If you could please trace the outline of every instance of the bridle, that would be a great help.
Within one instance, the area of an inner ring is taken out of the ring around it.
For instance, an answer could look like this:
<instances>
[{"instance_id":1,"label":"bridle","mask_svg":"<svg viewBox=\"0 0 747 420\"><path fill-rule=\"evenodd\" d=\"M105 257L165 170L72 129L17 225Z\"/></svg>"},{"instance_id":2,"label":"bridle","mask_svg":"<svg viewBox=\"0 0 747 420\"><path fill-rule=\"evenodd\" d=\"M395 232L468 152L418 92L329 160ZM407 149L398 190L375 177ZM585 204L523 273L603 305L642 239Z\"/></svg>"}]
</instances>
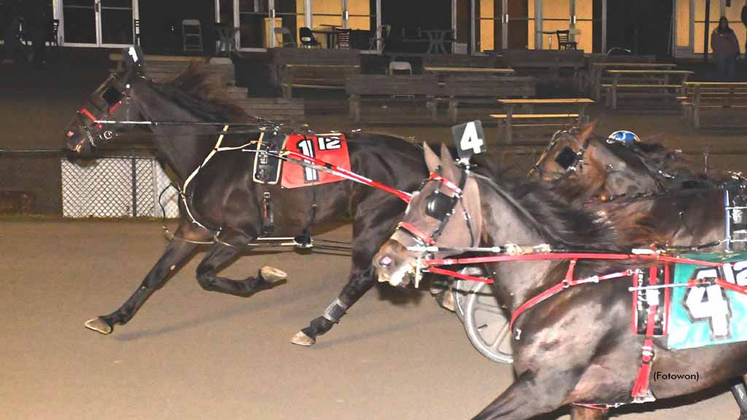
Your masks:
<instances>
[{"instance_id":1,"label":"bridle","mask_svg":"<svg viewBox=\"0 0 747 420\"><path fill-rule=\"evenodd\" d=\"M462 213L470 235L470 246L475 246L477 239L473 230L472 218L463 202L463 193L466 182L470 174L469 168L462 168L459 183L456 184L438 173L432 172L428 179L424 180L419 190L420 191L430 182L436 182L450 190L453 194L449 195L442 193L438 187L426 198L425 207L425 211L426 215L439 221L439 224L434 231L429 234L407 222L400 222L396 229L404 232L416 241L420 246L434 246L448 224L451 218L456 212L457 205L462 201Z\"/></svg>"},{"instance_id":2,"label":"bridle","mask_svg":"<svg viewBox=\"0 0 747 420\"><path fill-rule=\"evenodd\" d=\"M103 126L101 123L96 123L96 121L107 119L125 102L129 103L130 98L129 94L130 88L130 84L122 82L116 74L111 74L102 84L98 89L87 98L86 105L77 112L77 117L83 129L84 136L78 143L74 149L79 152L87 139L91 146L96 147L98 142L109 141L117 135L114 131L109 130L99 131L98 133L92 132L86 119L89 119L96 124L95 127L100 130ZM103 99L103 107L99 105ZM87 107L94 109L92 113Z\"/></svg>"},{"instance_id":3,"label":"bridle","mask_svg":"<svg viewBox=\"0 0 747 420\"><path fill-rule=\"evenodd\" d=\"M553 136L551 141L529 172L530 177L536 171L543 178L546 174L541 165L548 157L549 152L553 149L556 144L563 139L571 139L578 147L577 152L567 146L562 149L556 156L554 160L557 164L563 168L563 172L558 179L583 170L585 152L589 145L592 137L588 136L582 144L577 138L567 131L557 131Z\"/></svg>"}]
</instances>

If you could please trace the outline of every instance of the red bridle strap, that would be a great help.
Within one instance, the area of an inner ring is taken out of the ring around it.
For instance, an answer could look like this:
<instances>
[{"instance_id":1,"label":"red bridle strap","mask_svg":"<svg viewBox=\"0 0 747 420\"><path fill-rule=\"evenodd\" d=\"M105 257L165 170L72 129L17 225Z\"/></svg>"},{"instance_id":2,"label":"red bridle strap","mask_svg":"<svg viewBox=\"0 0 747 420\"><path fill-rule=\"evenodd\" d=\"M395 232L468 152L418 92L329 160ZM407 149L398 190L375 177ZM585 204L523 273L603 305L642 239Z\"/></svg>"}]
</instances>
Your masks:
<instances>
[{"instance_id":1,"label":"red bridle strap","mask_svg":"<svg viewBox=\"0 0 747 420\"><path fill-rule=\"evenodd\" d=\"M98 118L94 117L92 113L85 108L80 109L80 113L84 115L93 121L96 121L97 119Z\"/></svg>"},{"instance_id":2,"label":"red bridle strap","mask_svg":"<svg viewBox=\"0 0 747 420\"><path fill-rule=\"evenodd\" d=\"M409 223L405 222L400 222L397 227L397 229L401 229L405 231L422 242L427 245L435 245L435 241L427 234L421 230Z\"/></svg>"},{"instance_id":3,"label":"red bridle strap","mask_svg":"<svg viewBox=\"0 0 747 420\"><path fill-rule=\"evenodd\" d=\"M434 172L430 172L429 180L435 180L440 182L444 186L452 190L455 194L459 195L463 192L456 184L444 177Z\"/></svg>"},{"instance_id":4,"label":"red bridle strap","mask_svg":"<svg viewBox=\"0 0 747 420\"><path fill-rule=\"evenodd\" d=\"M109 113L110 114L112 114L122 103L123 102L119 101L110 108Z\"/></svg>"}]
</instances>

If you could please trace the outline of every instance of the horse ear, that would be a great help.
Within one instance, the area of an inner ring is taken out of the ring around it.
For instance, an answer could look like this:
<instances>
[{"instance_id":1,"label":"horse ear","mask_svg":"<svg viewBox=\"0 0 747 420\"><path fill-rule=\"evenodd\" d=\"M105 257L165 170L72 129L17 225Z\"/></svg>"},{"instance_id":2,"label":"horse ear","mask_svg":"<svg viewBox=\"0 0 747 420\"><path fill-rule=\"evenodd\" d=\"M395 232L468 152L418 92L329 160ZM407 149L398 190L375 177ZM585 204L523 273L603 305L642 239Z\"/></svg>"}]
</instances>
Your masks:
<instances>
[{"instance_id":1,"label":"horse ear","mask_svg":"<svg viewBox=\"0 0 747 420\"><path fill-rule=\"evenodd\" d=\"M123 50L123 56L121 64L121 69L127 71L134 70L138 70L144 68L145 63L145 59L144 55L140 46L132 46Z\"/></svg>"},{"instance_id":2,"label":"horse ear","mask_svg":"<svg viewBox=\"0 0 747 420\"><path fill-rule=\"evenodd\" d=\"M435 172L438 168L440 164L440 160L433 150L429 147L427 143L423 142L424 155L427 168L428 168L429 172Z\"/></svg>"},{"instance_id":3,"label":"horse ear","mask_svg":"<svg viewBox=\"0 0 747 420\"><path fill-rule=\"evenodd\" d=\"M596 124L596 121L594 121L582 128L579 141L583 144L590 135L592 135L594 129Z\"/></svg>"},{"instance_id":4,"label":"horse ear","mask_svg":"<svg viewBox=\"0 0 747 420\"><path fill-rule=\"evenodd\" d=\"M454 161L453 157L451 153L446 145L442 143L441 146L441 164L442 174L448 178L452 178L460 172Z\"/></svg>"}]
</instances>

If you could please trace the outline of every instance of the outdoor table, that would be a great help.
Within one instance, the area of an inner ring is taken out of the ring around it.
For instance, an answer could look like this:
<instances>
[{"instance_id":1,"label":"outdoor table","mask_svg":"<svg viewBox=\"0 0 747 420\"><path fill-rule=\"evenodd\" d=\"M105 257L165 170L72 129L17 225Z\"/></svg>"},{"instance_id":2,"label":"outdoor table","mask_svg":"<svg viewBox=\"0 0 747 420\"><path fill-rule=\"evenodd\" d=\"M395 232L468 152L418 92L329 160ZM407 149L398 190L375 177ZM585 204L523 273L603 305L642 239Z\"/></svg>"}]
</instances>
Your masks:
<instances>
[{"instance_id":1,"label":"outdoor table","mask_svg":"<svg viewBox=\"0 0 747 420\"><path fill-rule=\"evenodd\" d=\"M676 64L672 63L649 63L627 62L597 62L595 63L591 63L591 80L594 98L598 100L601 96L601 84L602 74L605 68L613 67L619 69L670 69L676 67Z\"/></svg>"},{"instance_id":2,"label":"outdoor table","mask_svg":"<svg viewBox=\"0 0 747 420\"><path fill-rule=\"evenodd\" d=\"M235 35L240 29L228 24L215 23L215 30L219 43L216 53L219 54L223 51L228 55L235 50Z\"/></svg>"},{"instance_id":3,"label":"outdoor table","mask_svg":"<svg viewBox=\"0 0 747 420\"><path fill-rule=\"evenodd\" d=\"M605 71L613 77L613 84L618 84L619 78L622 75L627 75L634 76L632 75L647 76L662 76L664 84L668 84L670 76L682 76L682 82L685 83L690 75L694 73L693 71L685 70L671 70L651 69L647 70L639 69L612 69Z\"/></svg>"},{"instance_id":4,"label":"outdoor table","mask_svg":"<svg viewBox=\"0 0 747 420\"><path fill-rule=\"evenodd\" d=\"M569 116L576 116L580 119L585 116L587 106L595 101L589 98L561 98L539 99L498 99L497 102L504 106L506 110L505 123L505 132L506 142L510 144L512 141L512 122L515 108L518 106L530 107L530 114L533 114L535 105L578 105L578 112L573 114L566 114ZM536 115L537 118L551 118L560 116L563 114L549 114L545 115ZM523 117L531 117L531 115Z\"/></svg>"},{"instance_id":5,"label":"outdoor table","mask_svg":"<svg viewBox=\"0 0 747 420\"><path fill-rule=\"evenodd\" d=\"M437 74L456 74L460 73L475 74L484 74L507 75L511 75L516 72L510 68L499 68L477 67L449 67L427 66L422 69L427 72L431 72Z\"/></svg>"},{"instance_id":6,"label":"outdoor table","mask_svg":"<svg viewBox=\"0 0 747 420\"><path fill-rule=\"evenodd\" d=\"M324 28L319 28L311 30L312 33L318 34L322 34L326 35L327 48L333 48L336 44L336 37L341 31L329 25L321 25L326 27Z\"/></svg>"},{"instance_id":7,"label":"outdoor table","mask_svg":"<svg viewBox=\"0 0 747 420\"><path fill-rule=\"evenodd\" d=\"M429 46L426 54L431 54L432 52L446 54L447 52L445 47L446 37L447 34L451 33L451 30L442 30L432 29L430 30L422 30L418 31L422 34L424 33L428 38Z\"/></svg>"}]
</instances>

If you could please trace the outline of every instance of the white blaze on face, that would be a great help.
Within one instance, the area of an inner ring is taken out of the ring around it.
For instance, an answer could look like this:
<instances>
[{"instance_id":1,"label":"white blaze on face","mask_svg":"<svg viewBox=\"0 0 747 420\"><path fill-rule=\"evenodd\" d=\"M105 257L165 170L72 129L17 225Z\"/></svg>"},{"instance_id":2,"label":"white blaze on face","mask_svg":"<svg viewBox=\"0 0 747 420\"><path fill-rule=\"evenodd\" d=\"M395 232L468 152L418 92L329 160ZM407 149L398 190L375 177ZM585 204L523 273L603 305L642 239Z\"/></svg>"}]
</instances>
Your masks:
<instances>
[{"instance_id":1,"label":"white blaze on face","mask_svg":"<svg viewBox=\"0 0 747 420\"><path fill-rule=\"evenodd\" d=\"M389 284L396 287L399 286L404 286L406 283L405 278L409 273L413 272L414 267L410 264L405 264L401 266L391 275L388 278L383 276L379 276L379 282L389 282Z\"/></svg>"}]
</instances>

